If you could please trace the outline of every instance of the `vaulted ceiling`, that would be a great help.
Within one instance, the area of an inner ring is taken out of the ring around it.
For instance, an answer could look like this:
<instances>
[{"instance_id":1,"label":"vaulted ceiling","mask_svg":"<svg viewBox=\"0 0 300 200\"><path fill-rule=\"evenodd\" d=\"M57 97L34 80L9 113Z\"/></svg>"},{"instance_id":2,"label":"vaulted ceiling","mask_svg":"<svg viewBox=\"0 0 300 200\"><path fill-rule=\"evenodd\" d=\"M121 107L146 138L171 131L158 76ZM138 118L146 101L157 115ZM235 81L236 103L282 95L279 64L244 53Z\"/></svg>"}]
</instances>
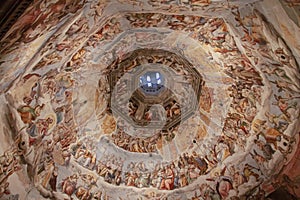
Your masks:
<instances>
[{"instance_id":1,"label":"vaulted ceiling","mask_svg":"<svg viewBox=\"0 0 300 200\"><path fill-rule=\"evenodd\" d=\"M1 120L0 198L11 199L252 199L277 198L296 199L300 197L299 166L300 77L299 70L300 56L299 0L246 0L242 1L226 0L100 0L56 0L42 1L7 1L0 10L2 32L0 44L0 82Z\"/></svg>"}]
</instances>

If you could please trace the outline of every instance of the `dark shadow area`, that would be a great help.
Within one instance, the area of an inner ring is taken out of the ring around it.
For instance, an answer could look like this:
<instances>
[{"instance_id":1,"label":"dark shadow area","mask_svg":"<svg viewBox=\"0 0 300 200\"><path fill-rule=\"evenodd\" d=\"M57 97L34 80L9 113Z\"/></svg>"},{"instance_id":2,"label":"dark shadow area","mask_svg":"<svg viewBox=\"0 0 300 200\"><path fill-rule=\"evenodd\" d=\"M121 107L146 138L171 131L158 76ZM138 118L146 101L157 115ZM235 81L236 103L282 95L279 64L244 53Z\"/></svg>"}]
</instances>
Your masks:
<instances>
[{"instance_id":1,"label":"dark shadow area","mask_svg":"<svg viewBox=\"0 0 300 200\"><path fill-rule=\"evenodd\" d=\"M284 188L280 188L278 189L270 194L270 195L267 196L268 199L275 200L299 200L298 198L291 194L285 189Z\"/></svg>"}]
</instances>

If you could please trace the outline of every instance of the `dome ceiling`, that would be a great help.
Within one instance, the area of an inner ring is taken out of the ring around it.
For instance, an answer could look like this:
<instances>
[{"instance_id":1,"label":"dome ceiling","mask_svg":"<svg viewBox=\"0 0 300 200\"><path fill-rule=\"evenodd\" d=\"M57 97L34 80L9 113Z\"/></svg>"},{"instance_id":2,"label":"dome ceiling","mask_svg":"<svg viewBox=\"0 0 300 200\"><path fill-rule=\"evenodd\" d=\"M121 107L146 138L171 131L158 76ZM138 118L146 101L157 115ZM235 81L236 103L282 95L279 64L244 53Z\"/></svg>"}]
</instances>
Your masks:
<instances>
[{"instance_id":1,"label":"dome ceiling","mask_svg":"<svg viewBox=\"0 0 300 200\"><path fill-rule=\"evenodd\" d=\"M300 191L296 190L299 164L299 131L300 89L299 58L300 46L298 1L249 0L241 1L204 0L192 1L117 0L113 1L88 1L53 0L49 1L34 1L1 40L0 77L1 106L3 111L0 117L1 122L0 199L17 199L263 199L279 188L284 188L292 198L300 197Z\"/></svg>"}]
</instances>

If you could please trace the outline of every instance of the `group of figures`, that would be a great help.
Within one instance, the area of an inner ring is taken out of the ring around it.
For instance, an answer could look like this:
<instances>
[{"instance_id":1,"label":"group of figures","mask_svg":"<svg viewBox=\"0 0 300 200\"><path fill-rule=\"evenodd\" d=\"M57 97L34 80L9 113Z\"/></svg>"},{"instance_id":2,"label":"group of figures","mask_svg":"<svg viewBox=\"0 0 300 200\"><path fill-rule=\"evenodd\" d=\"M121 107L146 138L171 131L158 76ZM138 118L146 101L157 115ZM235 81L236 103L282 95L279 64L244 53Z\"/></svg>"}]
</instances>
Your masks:
<instances>
[{"instance_id":1,"label":"group of figures","mask_svg":"<svg viewBox=\"0 0 300 200\"><path fill-rule=\"evenodd\" d=\"M157 163L153 169L148 169L144 162L132 162L124 164L124 159L113 154L105 154L98 159L89 152L86 151L86 146L81 142L73 147L74 160L83 167L97 173L100 176L107 182L118 186L121 185L132 186L140 188L149 187L153 187L162 190L171 190L186 186L194 181L201 175L206 173L209 167L205 158L201 158L195 151L190 155L185 153L171 163ZM88 152L81 155L79 154L82 152Z\"/></svg>"},{"instance_id":2,"label":"group of figures","mask_svg":"<svg viewBox=\"0 0 300 200\"><path fill-rule=\"evenodd\" d=\"M196 1L118 1L114 2L80 1L60 1L52 0L33 3L20 20L11 30L1 41L1 55L0 66L2 71L0 85L2 108L5 112L0 119L4 146L0 158L0 198L35 199L183 199L262 199L279 187L278 183L286 184L295 197L300 195L294 190L297 186L284 170L295 155L299 141L300 83L299 66L290 47L257 9L255 1L251 4L239 2L223 1L218 5L213 1L202 0ZM135 80L121 78L144 65L156 65L169 67L175 76L166 77L166 83L172 79L166 94L167 101L162 103L167 124L173 125L149 135L146 130L133 132L121 126L122 117L129 117L136 122L143 121L149 123L156 120L148 102L142 105L144 101L128 93ZM116 90L120 107L126 111L124 116L113 106L112 97ZM188 98L189 84L196 95L196 99ZM186 115L186 110L195 105L197 110ZM226 16L217 16L220 11L226 11ZM239 6L248 11L242 13ZM124 104L122 98L129 96ZM176 89L180 81L180 90Z\"/></svg>"},{"instance_id":3,"label":"group of figures","mask_svg":"<svg viewBox=\"0 0 300 200\"><path fill-rule=\"evenodd\" d=\"M150 110L151 108L151 106L145 109L142 117L137 116L136 113L138 109L138 105L133 103L132 101L129 101L128 106L128 115L134 120L140 119L141 120L148 122L153 121L157 121L161 120L161 118L157 113ZM164 107L166 119L167 122L171 121L172 119L173 118L180 115L181 111L180 112L180 107L179 103L174 100L172 101L171 101L169 105L167 105Z\"/></svg>"},{"instance_id":4,"label":"group of figures","mask_svg":"<svg viewBox=\"0 0 300 200\"><path fill-rule=\"evenodd\" d=\"M156 145L156 143L160 136L158 134L152 137L146 138L136 138L131 136L127 134L123 131L122 130L118 130L118 132L111 135L115 145L116 144L119 147L127 150L128 151L133 152L146 153L157 152Z\"/></svg>"}]
</instances>

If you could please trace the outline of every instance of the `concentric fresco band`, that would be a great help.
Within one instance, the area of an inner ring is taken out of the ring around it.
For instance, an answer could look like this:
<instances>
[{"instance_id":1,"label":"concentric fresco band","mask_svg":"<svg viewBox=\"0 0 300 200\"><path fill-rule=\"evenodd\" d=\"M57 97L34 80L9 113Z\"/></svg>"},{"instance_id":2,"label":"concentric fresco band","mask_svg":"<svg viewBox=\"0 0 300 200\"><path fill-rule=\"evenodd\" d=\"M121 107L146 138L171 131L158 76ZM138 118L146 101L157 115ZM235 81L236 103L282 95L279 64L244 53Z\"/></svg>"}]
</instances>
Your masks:
<instances>
[{"instance_id":1,"label":"concentric fresco band","mask_svg":"<svg viewBox=\"0 0 300 200\"><path fill-rule=\"evenodd\" d=\"M278 192L287 199L300 199L299 167L300 97L300 78L299 70L300 54L299 5L298 1L268 0L225 1L220 0L178 1L129 0L79 1L42 0L34 1L0 41L0 98L2 111L0 115L1 142L0 151L0 199L79 199L83 200L102 199L270 199Z\"/></svg>"}]
</instances>

